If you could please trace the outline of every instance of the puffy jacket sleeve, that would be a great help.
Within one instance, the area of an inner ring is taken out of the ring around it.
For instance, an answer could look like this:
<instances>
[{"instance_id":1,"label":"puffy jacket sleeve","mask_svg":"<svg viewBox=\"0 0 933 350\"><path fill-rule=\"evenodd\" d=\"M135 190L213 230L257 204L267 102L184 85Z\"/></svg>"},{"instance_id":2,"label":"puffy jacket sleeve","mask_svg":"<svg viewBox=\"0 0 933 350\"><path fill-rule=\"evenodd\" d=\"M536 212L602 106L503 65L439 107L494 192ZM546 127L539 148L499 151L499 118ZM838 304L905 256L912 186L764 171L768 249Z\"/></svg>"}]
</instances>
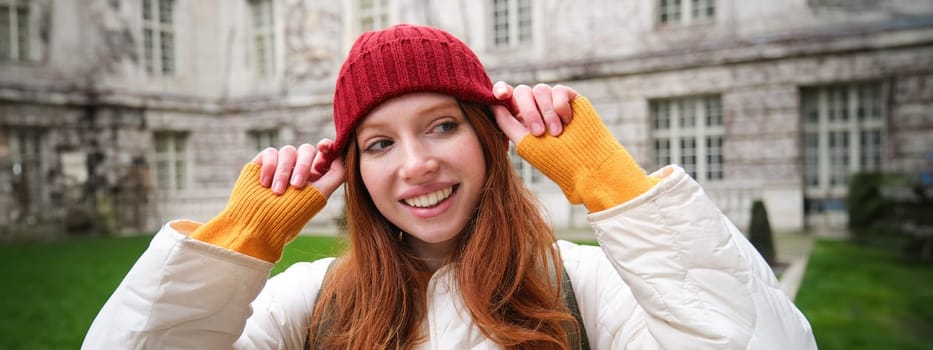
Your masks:
<instances>
[{"instance_id":1,"label":"puffy jacket sleeve","mask_svg":"<svg viewBox=\"0 0 933 350\"><path fill-rule=\"evenodd\" d=\"M301 349L317 292L330 261L326 259L311 263L300 263L268 280L273 264L247 255L215 246L189 237L188 233L200 224L189 221L174 221L164 226L154 237L149 247L131 269L94 320L84 340L82 349L293 349Z\"/></svg>"},{"instance_id":2,"label":"puffy jacket sleeve","mask_svg":"<svg viewBox=\"0 0 933 350\"><path fill-rule=\"evenodd\" d=\"M561 241L561 251L576 292L591 344L596 348L609 349L816 349L813 334L806 319L781 290L771 270L749 242L709 199L700 186L678 167L672 166L671 173L648 191L625 203L590 215L589 219L604 255L594 247L584 247Z\"/></svg>"}]
</instances>

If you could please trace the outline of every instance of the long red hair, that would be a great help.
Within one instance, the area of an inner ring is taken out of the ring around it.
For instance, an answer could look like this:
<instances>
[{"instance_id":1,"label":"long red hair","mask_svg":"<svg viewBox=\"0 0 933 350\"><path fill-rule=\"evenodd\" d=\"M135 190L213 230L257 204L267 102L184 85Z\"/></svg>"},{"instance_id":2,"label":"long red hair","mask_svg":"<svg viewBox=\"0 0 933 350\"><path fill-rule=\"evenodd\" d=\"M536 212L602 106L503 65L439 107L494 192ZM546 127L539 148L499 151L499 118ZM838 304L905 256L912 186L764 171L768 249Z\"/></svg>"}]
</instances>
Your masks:
<instances>
[{"instance_id":1,"label":"long red hair","mask_svg":"<svg viewBox=\"0 0 933 350\"><path fill-rule=\"evenodd\" d=\"M494 342L512 349L567 349L569 340L564 323L576 324L563 302L547 265L552 263L558 280L562 268L553 233L536 205L534 197L521 182L510 161L505 136L496 126L489 107L463 102L460 107L478 136L486 162L487 175L480 201L473 218L458 237L459 245L450 258L462 300L479 329ZM365 187L360 173L358 146L351 136L347 154L346 208L349 249L334 266L323 286L311 322L310 339L324 348L357 349L390 348L410 348L426 339L417 339L420 324L425 316L425 289L431 274L398 236L399 230L379 213ZM329 325L327 334L315 334L316 326L323 322Z\"/></svg>"}]
</instances>

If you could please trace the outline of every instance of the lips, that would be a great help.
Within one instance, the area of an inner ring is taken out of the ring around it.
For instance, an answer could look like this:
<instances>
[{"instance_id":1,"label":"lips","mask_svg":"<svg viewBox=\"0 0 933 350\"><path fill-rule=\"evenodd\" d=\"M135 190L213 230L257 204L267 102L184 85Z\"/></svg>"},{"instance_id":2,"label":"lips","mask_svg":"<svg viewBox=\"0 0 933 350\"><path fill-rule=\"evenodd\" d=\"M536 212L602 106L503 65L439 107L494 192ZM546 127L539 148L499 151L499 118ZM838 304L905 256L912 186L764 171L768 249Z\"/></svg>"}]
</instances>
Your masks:
<instances>
[{"instance_id":1,"label":"lips","mask_svg":"<svg viewBox=\"0 0 933 350\"><path fill-rule=\"evenodd\" d=\"M410 206L420 208L428 208L436 205L449 197L454 190L454 185L446 188L412 198L403 199L404 203Z\"/></svg>"}]
</instances>

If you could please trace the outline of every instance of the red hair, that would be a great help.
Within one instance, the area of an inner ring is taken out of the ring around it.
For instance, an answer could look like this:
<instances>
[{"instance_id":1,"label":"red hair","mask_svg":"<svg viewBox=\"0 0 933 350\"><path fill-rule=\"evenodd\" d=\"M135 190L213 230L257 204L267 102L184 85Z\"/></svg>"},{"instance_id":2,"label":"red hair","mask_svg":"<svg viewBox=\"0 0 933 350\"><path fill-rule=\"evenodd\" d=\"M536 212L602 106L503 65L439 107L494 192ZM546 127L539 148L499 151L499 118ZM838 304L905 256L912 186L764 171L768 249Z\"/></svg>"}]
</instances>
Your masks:
<instances>
[{"instance_id":1,"label":"red hair","mask_svg":"<svg viewBox=\"0 0 933 350\"><path fill-rule=\"evenodd\" d=\"M473 218L458 236L459 244L450 259L462 300L479 329L491 340L507 348L522 349L567 349L569 340L564 324L576 324L563 302L547 265L552 264L557 273L555 278L560 279L562 266L553 233L540 212L533 195L525 188L510 162L504 134L496 127L488 106L462 102L461 109L478 136L484 155L487 172L482 194ZM417 338L420 325L425 316L425 290L431 274L405 244L397 238L399 230L379 213L364 185L360 174L358 146L351 136L347 153L346 211L349 249L336 263L324 284L312 317L312 325L328 324L328 334L315 334L316 327L312 326L310 339L326 348L357 349L388 348L409 348L423 341Z\"/></svg>"}]
</instances>

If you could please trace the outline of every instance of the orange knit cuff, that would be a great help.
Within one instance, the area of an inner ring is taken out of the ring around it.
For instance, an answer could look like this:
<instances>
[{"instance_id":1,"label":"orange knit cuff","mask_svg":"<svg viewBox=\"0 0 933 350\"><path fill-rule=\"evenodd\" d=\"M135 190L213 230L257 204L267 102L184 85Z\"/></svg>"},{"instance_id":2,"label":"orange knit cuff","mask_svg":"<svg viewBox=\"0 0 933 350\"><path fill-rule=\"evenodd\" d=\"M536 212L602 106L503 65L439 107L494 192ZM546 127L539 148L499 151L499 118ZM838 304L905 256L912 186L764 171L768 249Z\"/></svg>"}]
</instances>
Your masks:
<instances>
[{"instance_id":1,"label":"orange knit cuff","mask_svg":"<svg viewBox=\"0 0 933 350\"><path fill-rule=\"evenodd\" d=\"M233 189L226 208L218 215L191 233L191 237L206 242L271 262L278 261L286 244L294 239L307 222L326 205L326 198L316 189L311 186L300 189L289 187L284 194L277 196L270 189L259 185L259 176L260 166L254 163L248 163L243 169Z\"/></svg>"},{"instance_id":2,"label":"orange knit cuff","mask_svg":"<svg viewBox=\"0 0 933 350\"><path fill-rule=\"evenodd\" d=\"M601 211L622 203L637 196L651 188L658 180L647 176L625 149L617 142L587 99L581 96L572 101L573 120L564 129L563 133L557 137L548 134L538 137L528 134L517 146L518 153L556 183L563 191L571 203L585 205L590 212Z\"/></svg>"}]
</instances>

